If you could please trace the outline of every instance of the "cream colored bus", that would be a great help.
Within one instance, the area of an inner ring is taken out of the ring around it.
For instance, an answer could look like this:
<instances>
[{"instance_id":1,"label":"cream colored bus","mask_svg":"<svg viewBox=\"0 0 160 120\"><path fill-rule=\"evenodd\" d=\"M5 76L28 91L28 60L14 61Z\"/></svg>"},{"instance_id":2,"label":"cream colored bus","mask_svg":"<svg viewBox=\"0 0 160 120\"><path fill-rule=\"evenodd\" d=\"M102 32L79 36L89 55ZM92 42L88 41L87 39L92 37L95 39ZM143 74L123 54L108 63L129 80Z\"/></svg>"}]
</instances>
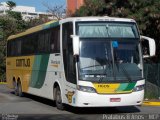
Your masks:
<instances>
[{"instance_id":1,"label":"cream colored bus","mask_svg":"<svg viewBox=\"0 0 160 120\"><path fill-rule=\"evenodd\" d=\"M53 100L55 101L58 109L63 109L65 104L77 107L89 107L128 106L139 105L143 103L145 81L143 73L143 59L141 44L141 38L149 41L149 52L147 57L155 56L155 43L153 39L142 36L140 36L136 22L132 19L104 17L76 17L74 18L67 18L56 22L54 21L32 28L16 35L13 35L8 38L6 67L7 81L9 87L14 89L16 95L22 96L24 92L27 93Z\"/></svg>"}]
</instances>

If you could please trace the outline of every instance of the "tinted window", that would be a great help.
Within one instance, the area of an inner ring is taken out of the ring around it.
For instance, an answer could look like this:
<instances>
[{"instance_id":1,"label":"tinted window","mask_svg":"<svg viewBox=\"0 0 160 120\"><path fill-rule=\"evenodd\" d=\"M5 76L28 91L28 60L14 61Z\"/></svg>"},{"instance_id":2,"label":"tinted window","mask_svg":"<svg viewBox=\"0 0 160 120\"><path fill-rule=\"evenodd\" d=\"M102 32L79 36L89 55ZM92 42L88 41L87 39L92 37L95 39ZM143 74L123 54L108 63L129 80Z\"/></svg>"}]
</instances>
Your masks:
<instances>
[{"instance_id":1,"label":"tinted window","mask_svg":"<svg viewBox=\"0 0 160 120\"><path fill-rule=\"evenodd\" d=\"M63 38L63 57L64 65L65 73L67 81L71 82L72 83L76 83L76 67L75 60L73 54L73 49L72 40L70 36L73 35L73 24L71 23L66 23L64 24L63 25L63 29L62 27L63 31L62 29L63 35L62 34Z\"/></svg>"},{"instance_id":2,"label":"tinted window","mask_svg":"<svg viewBox=\"0 0 160 120\"><path fill-rule=\"evenodd\" d=\"M56 27L56 28L50 30L51 34L50 48L52 54L53 53L55 52L56 53L60 52L60 27Z\"/></svg>"},{"instance_id":3,"label":"tinted window","mask_svg":"<svg viewBox=\"0 0 160 120\"><path fill-rule=\"evenodd\" d=\"M59 26L57 27L41 31L28 35L18 38L17 39L8 41L7 46L7 56L19 56L28 55L41 54L58 53L60 52L60 28Z\"/></svg>"}]
</instances>

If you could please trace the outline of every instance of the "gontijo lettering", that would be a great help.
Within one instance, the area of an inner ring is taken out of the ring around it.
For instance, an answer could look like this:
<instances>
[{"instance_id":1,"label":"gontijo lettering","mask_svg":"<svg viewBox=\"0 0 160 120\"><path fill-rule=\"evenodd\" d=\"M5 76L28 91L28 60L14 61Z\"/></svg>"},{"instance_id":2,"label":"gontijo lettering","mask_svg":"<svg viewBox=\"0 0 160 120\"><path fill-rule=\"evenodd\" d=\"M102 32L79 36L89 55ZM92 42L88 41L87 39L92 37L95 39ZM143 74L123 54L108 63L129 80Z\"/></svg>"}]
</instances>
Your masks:
<instances>
[{"instance_id":1,"label":"gontijo lettering","mask_svg":"<svg viewBox=\"0 0 160 120\"><path fill-rule=\"evenodd\" d=\"M30 59L16 59L16 67L30 67Z\"/></svg>"}]
</instances>

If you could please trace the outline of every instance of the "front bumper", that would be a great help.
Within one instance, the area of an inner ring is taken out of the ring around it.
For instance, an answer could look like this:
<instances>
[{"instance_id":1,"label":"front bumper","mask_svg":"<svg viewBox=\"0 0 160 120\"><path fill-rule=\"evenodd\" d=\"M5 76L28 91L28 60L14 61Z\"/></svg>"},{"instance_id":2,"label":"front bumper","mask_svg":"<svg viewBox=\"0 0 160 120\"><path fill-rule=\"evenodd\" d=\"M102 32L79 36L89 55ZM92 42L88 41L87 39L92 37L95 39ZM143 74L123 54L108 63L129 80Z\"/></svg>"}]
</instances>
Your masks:
<instances>
[{"instance_id":1,"label":"front bumper","mask_svg":"<svg viewBox=\"0 0 160 120\"><path fill-rule=\"evenodd\" d=\"M71 104L76 107L109 107L126 106L130 106L141 105L143 102L144 94L144 90L130 93L124 94L104 94L90 93L79 91L77 89L76 94L77 95L73 97L75 98L73 98L75 102ZM110 98L119 98L122 100L119 102L112 102L111 103Z\"/></svg>"}]
</instances>

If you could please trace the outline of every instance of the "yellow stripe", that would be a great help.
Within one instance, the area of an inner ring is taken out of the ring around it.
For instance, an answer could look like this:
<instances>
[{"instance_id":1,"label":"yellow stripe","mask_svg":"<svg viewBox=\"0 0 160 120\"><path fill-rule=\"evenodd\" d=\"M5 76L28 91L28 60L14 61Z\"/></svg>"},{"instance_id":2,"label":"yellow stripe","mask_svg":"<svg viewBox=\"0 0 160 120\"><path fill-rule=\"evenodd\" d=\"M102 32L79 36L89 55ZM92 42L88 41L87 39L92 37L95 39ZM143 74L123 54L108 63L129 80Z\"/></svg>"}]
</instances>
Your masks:
<instances>
[{"instance_id":1,"label":"yellow stripe","mask_svg":"<svg viewBox=\"0 0 160 120\"><path fill-rule=\"evenodd\" d=\"M93 83L94 86L97 92L98 93L103 94L108 93L109 94L114 93L118 93L116 91L120 84L101 84Z\"/></svg>"},{"instance_id":2,"label":"yellow stripe","mask_svg":"<svg viewBox=\"0 0 160 120\"><path fill-rule=\"evenodd\" d=\"M49 22L48 22L41 25L36 26L29 29L21 33L15 35L11 35L8 39L8 40L12 40L12 39L20 37L26 35L36 32L42 30L44 25L48 25L57 21L54 20Z\"/></svg>"},{"instance_id":3,"label":"yellow stripe","mask_svg":"<svg viewBox=\"0 0 160 120\"><path fill-rule=\"evenodd\" d=\"M49 22L48 22L43 25L48 25L55 22L58 22L54 20Z\"/></svg>"},{"instance_id":4,"label":"yellow stripe","mask_svg":"<svg viewBox=\"0 0 160 120\"><path fill-rule=\"evenodd\" d=\"M8 84L5 82L0 82L0 84Z\"/></svg>"},{"instance_id":5,"label":"yellow stripe","mask_svg":"<svg viewBox=\"0 0 160 120\"><path fill-rule=\"evenodd\" d=\"M26 35L36 32L42 30L42 25L40 25L29 29L24 32L14 35L11 35L8 39L8 40L12 40L12 39L20 37Z\"/></svg>"},{"instance_id":6,"label":"yellow stripe","mask_svg":"<svg viewBox=\"0 0 160 120\"><path fill-rule=\"evenodd\" d=\"M58 64L52 64L54 65L50 65L57 68L58 68Z\"/></svg>"},{"instance_id":7,"label":"yellow stripe","mask_svg":"<svg viewBox=\"0 0 160 120\"><path fill-rule=\"evenodd\" d=\"M151 106L160 106L160 102L154 102L148 101L144 101L142 105Z\"/></svg>"}]
</instances>

